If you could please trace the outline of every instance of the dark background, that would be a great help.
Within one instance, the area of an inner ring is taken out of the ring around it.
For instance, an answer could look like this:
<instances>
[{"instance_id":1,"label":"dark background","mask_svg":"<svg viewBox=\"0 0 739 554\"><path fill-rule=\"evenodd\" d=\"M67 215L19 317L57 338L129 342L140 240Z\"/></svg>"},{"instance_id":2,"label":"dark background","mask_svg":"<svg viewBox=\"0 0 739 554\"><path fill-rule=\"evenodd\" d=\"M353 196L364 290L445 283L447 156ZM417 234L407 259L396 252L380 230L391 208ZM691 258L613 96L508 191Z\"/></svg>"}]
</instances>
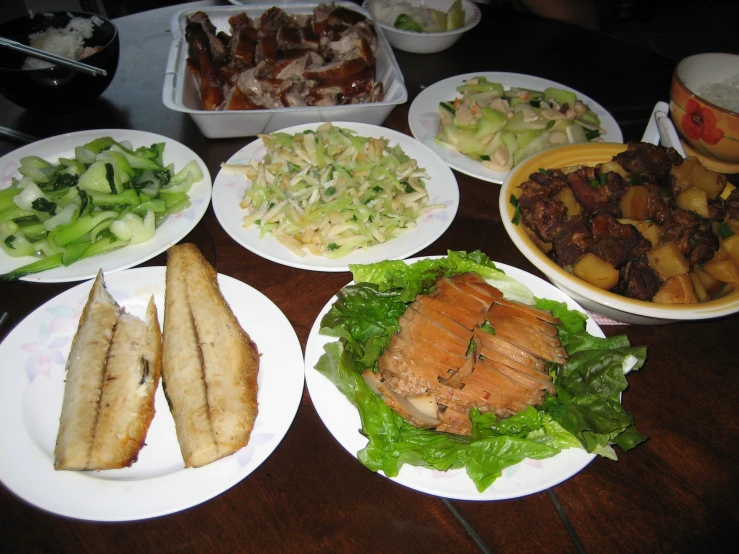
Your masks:
<instances>
[{"instance_id":1,"label":"dark background","mask_svg":"<svg viewBox=\"0 0 739 554\"><path fill-rule=\"evenodd\" d=\"M729 27L739 22L739 2L735 0L691 0L687 3L667 0L594 0L598 8L603 32L624 41L641 46L677 61L689 55L707 52L726 52L739 54L739 35ZM110 18L114 18L160 7L182 3L171 0L3 0L0 4L0 22L22 14L27 8L36 11L70 9L95 12ZM492 0L497 3L512 2L508 0ZM490 0L480 0L481 4Z\"/></svg>"}]
</instances>

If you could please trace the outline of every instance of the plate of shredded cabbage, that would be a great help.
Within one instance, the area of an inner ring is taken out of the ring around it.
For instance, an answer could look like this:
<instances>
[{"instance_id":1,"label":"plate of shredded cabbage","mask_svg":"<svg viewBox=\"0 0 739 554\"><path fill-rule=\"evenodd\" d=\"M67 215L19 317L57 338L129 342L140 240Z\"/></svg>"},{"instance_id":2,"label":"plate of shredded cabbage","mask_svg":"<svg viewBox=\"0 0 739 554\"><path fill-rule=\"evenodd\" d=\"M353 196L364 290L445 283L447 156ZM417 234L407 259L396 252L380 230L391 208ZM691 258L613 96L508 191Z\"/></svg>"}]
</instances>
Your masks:
<instances>
[{"instance_id":1,"label":"plate of shredded cabbage","mask_svg":"<svg viewBox=\"0 0 739 554\"><path fill-rule=\"evenodd\" d=\"M269 260L296 268L328 272L348 271L349 264L370 263L387 259L403 259L423 249L444 233L454 219L459 205L459 186L447 164L427 146L400 132L368 124L348 122L329 122L300 125L259 137L224 163L214 182L213 206L217 219L232 238L247 249Z\"/></svg>"},{"instance_id":2,"label":"plate of shredded cabbage","mask_svg":"<svg viewBox=\"0 0 739 554\"><path fill-rule=\"evenodd\" d=\"M593 141L622 143L623 135L617 122L605 108L592 99L569 87L547 79L515 73L493 72L481 72L460 75L442 80L423 90L414 100L409 111L409 126L414 137L428 146L453 168L470 176L493 183L502 184L512 167L527 157L545 149L558 145Z\"/></svg>"},{"instance_id":3,"label":"plate of shredded cabbage","mask_svg":"<svg viewBox=\"0 0 739 554\"><path fill-rule=\"evenodd\" d=\"M0 279L10 281L19 279L38 282L68 282L94 278L101 268L106 274L134 266L152 258L178 242L196 226L207 209L211 194L211 179L206 165L191 149L176 141L154 133L121 129L102 129L71 133L38 141L18 149L0 158Z\"/></svg>"}]
</instances>

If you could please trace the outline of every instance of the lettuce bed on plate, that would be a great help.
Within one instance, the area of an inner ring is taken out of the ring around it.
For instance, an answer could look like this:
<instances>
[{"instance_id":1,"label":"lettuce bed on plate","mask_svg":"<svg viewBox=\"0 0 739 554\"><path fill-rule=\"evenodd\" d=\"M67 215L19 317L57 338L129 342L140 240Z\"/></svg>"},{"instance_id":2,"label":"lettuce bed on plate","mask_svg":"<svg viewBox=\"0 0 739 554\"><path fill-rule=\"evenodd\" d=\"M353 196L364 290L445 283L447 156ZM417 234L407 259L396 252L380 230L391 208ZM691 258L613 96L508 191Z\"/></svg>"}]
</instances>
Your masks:
<instances>
[{"instance_id":1,"label":"lettuce bed on plate","mask_svg":"<svg viewBox=\"0 0 739 554\"><path fill-rule=\"evenodd\" d=\"M627 451L648 438L635 430L632 417L621 407L620 398L627 385L625 374L642 366L646 357L646 347L631 347L625 335L602 339L588 334L585 329L586 314L570 309L563 303L534 297L527 288L499 270L486 255L478 251L470 253L449 251L447 257L421 260L411 265L401 261L388 261L367 265L350 265L355 282L340 291L337 300L321 322L321 334L340 339L327 345L315 369L332 381L358 409L362 424L361 432L370 440L357 458L372 471L382 470L388 477L397 476L402 465L407 463L443 471L463 467L481 493L502 475L502 470L527 458L538 459L548 458L567 448L579 448L616 460L614 444ZM379 358L397 329L399 318L416 295L430 292L439 275L451 276L470 271L475 272L504 292L505 296L549 310L563 322L558 328L559 338L570 356L566 365L548 363L557 391L556 396L548 396L542 406L533 406L507 419L473 409L470 415L473 425L473 436L460 436L415 427L388 407L362 379L361 374L367 367L377 370Z\"/></svg>"}]
</instances>

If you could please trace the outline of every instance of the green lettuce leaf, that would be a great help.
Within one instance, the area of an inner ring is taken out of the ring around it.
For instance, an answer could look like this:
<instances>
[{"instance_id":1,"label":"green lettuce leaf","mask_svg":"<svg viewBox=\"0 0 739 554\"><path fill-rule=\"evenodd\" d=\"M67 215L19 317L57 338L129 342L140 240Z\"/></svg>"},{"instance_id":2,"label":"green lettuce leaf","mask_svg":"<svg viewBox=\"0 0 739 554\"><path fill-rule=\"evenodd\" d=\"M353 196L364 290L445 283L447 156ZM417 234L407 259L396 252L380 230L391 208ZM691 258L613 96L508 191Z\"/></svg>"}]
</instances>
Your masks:
<instances>
[{"instance_id":1,"label":"green lettuce leaf","mask_svg":"<svg viewBox=\"0 0 739 554\"><path fill-rule=\"evenodd\" d=\"M440 276L452 276L460 273L471 272L476 273L505 294L506 298L529 304L534 304L534 297L529 289L497 268L487 255L478 250L468 254L462 251L448 251L447 257L421 260L409 265L399 260L391 260L366 265L350 264L348 268L352 271L355 282L365 282L379 285L381 291L398 290L402 302L412 302L418 294L429 293Z\"/></svg>"}]
</instances>

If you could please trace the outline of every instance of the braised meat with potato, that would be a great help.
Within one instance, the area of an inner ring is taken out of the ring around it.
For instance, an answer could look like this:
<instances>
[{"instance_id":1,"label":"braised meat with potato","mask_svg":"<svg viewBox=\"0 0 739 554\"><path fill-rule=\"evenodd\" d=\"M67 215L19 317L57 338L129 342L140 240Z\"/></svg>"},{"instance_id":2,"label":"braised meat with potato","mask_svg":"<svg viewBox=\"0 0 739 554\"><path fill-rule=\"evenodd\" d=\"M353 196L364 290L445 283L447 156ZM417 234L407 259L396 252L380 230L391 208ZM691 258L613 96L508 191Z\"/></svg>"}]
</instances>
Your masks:
<instances>
[{"instance_id":1,"label":"braised meat with potato","mask_svg":"<svg viewBox=\"0 0 739 554\"><path fill-rule=\"evenodd\" d=\"M679 304L706 302L732 292L739 282L739 192L724 175L707 169L694 157L683 159L674 149L642 143L629 143L627 149L609 161L592 167L580 166L556 169L541 169L520 186L520 196L514 200L519 210L520 221L533 241L556 263L592 285L638 300Z\"/></svg>"}]
</instances>

